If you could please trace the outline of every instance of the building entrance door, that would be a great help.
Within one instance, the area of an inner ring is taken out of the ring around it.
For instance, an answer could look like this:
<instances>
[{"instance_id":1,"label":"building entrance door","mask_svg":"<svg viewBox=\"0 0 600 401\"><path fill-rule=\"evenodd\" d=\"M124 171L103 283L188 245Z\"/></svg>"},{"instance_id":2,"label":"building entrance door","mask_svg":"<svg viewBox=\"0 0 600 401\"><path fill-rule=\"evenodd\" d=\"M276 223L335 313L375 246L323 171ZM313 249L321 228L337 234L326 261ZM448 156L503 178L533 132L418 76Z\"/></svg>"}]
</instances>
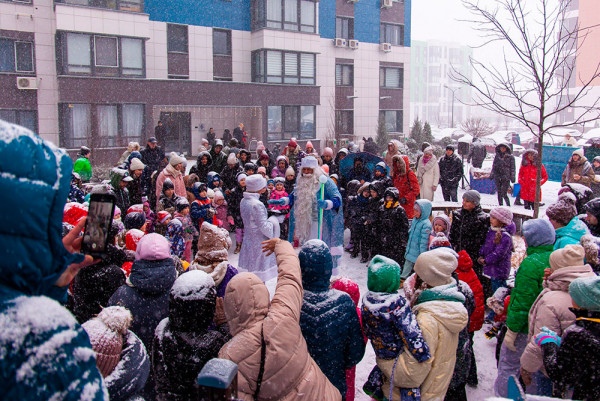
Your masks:
<instances>
[{"instance_id":1,"label":"building entrance door","mask_svg":"<svg viewBox=\"0 0 600 401\"><path fill-rule=\"evenodd\" d=\"M191 112L160 112L160 120L162 121L166 131L164 138L157 138L158 142L162 146L166 153L173 152L182 153L186 155L191 155Z\"/></svg>"}]
</instances>

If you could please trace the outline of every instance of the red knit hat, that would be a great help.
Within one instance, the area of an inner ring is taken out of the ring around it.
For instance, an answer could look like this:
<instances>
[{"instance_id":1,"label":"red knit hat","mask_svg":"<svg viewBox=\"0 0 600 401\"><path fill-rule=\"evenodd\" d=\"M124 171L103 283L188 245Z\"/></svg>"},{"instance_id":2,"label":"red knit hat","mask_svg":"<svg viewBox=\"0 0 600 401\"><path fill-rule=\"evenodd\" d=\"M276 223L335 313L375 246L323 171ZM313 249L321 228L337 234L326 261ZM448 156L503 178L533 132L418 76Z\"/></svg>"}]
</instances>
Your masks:
<instances>
[{"instance_id":1,"label":"red knit hat","mask_svg":"<svg viewBox=\"0 0 600 401\"><path fill-rule=\"evenodd\" d=\"M287 146L292 148L296 148L297 146L297 142L292 139L288 142L288 145Z\"/></svg>"},{"instance_id":2,"label":"red knit hat","mask_svg":"<svg viewBox=\"0 0 600 401\"><path fill-rule=\"evenodd\" d=\"M163 224L165 223L167 219L172 217L170 213L166 211L163 210L163 211L158 212L157 216L160 223Z\"/></svg>"},{"instance_id":3,"label":"red knit hat","mask_svg":"<svg viewBox=\"0 0 600 401\"><path fill-rule=\"evenodd\" d=\"M132 229L128 231L127 232L125 237L126 249L132 251L136 252L137 247L139 240L146 234L142 231L137 229Z\"/></svg>"},{"instance_id":4,"label":"red knit hat","mask_svg":"<svg viewBox=\"0 0 600 401\"><path fill-rule=\"evenodd\" d=\"M79 203L74 202L70 202L65 204L63 215L63 222L67 223L73 226L77 224L82 217L86 217L88 212L88 208L84 205Z\"/></svg>"},{"instance_id":5,"label":"red knit hat","mask_svg":"<svg viewBox=\"0 0 600 401\"><path fill-rule=\"evenodd\" d=\"M137 204L129 207L126 214L133 213L142 213L144 212L143 208L143 204Z\"/></svg>"}]
</instances>

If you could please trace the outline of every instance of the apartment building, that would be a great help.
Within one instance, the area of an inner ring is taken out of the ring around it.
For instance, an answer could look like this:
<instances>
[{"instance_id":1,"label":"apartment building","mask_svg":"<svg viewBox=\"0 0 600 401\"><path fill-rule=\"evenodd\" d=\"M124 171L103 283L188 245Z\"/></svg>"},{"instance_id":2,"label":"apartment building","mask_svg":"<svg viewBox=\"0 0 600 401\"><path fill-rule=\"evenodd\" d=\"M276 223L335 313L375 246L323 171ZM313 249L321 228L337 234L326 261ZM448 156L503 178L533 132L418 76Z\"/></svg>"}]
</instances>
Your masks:
<instances>
[{"instance_id":1,"label":"apartment building","mask_svg":"<svg viewBox=\"0 0 600 401\"><path fill-rule=\"evenodd\" d=\"M410 48L410 0L185 0L36 0L0 1L0 118L26 126L62 147L73 150L83 145L92 147L97 158L111 158L131 140L142 142L153 134L158 121L162 120L167 132L158 141L168 149L195 155L201 140L212 126L220 138L224 129L232 129L242 122L251 138L269 143L287 143L292 136L303 142L310 139L318 147L334 139L340 141L375 135L379 116L383 117L391 134L408 132L409 120L403 115L409 104Z\"/></svg>"}]
</instances>

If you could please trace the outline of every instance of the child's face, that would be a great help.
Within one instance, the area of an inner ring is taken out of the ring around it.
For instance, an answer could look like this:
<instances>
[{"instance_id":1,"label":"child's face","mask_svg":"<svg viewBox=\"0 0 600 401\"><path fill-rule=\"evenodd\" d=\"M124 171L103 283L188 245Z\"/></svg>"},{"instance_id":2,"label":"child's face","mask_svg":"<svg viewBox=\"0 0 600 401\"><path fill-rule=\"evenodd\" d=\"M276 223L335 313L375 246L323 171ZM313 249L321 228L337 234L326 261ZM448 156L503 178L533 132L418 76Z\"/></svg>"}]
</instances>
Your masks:
<instances>
[{"instance_id":1,"label":"child's face","mask_svg":"<svg viewBox=\"0 0 600 401\"><path fill-rule=\"evenodd\" d=\"M588 212L587 212L586 216L586 220L589 224L594 225L598 225L598 219L593 215Z\"/></svg>"},{"instance_id":2,"label":"child's face","mask_svg":"<svg viewBox=\"0 0 600 401\"><path fill-rule=\"evenodd\" d=\"M362 196L365 198L369 198L371 193L369 190L365 190L362 192Z\"/></svg>"},{"instance_id":3,"label":"child's face","mask_svg":"<svg viewBox=\"0 0 600 401\"><path fill-rule=\"evenodd\" d=\"M376 169L375 171L375 175L376 177L380 177L384 174L378 169Z\"/></svg>"},{"instance_id":4,"label":"child's face","mask_svg":"<svg viewBox=\"0 0 600 401\"><path fill-rule=\"evenodd\" d=\"M207 192L205 191L201 191L199 194L201 198L206 198L207 194Z\"/></svg>"},{"instance_id":5,"label":"child's face","mask_svg":"<svg viewBox=\"0 0 600 401\"><path fill-rule=\"evenodd\" d=\"M253 175L255 173L254 170L250 169L249 169L245 172L247 176Z\"/></svg>"},{"instance_id":6,"label":"child's face","mask_svg":"<svg viewBox=\"0 0 600 401\"><path fill-rule=\"evenodd\" d=\"M143 211L146 212L148 211L149 207L148 205L143 205Z\"/></svg>"},{"instance_id":7,"label":"child's face","mask_svg":"<svg viewBox=\"0 0 600 401\"><path fill-rule=\"evenodd\" d=\"M146 232L147 225L147 221L140 229L141 231Z\"/></svg>"},{"instance_id":8,"label":"child's face","mask_svg":"<svg viewBox=\"0 0 600 401\"><path fill-rule=\"evenodd\" d=\"M241 187L245 187L246 185L245 178L243 179L241 179L239 183Z\"/></svg>"},{"instance_id":9,"label":"child's face","mask_svg":"<svg viewBox=\"0 0 600 401\"><path fill-rule=\"evenodd\" d=\"M202 164L204 164L204 165L208 163L208 158L205 156L203 156L201 160Z\"/></svg>"},{"instance_id":10,"label":"child's face","mask_svg":"<svg viewBox=\"0 0 600 401\"><path fill-rule=\"evenodd\" d=\"M391 196L386 196L385 199L386 202L393 202L394 200L395 199Z\"/></svg>"},{"instance_id":11,"label":"child's face","mask_svg":"<svg viewBox=\"0 0 600 401\"><path fill-rule=\"evenodd\" d=\"M220 186L221 183L220 180L215 180L214 182L213 180L213 184L215 188L221 187Z\"/></svg>"},{"instance_id":12,"label":"child's face","mask_svg":"<svg viewBox=\"0 0 600 401\"><path fill-rule=\"evenodd\" d=\"M465 199L463 199L463 208L468 211L470 211L472 210L476 207L475 203L472 202Z\"/></svg>"},{"instance_id":13,"label":"child's face","mask_svg":"<svg viewBox=\"0 0 600 401\"><path fill-rule=\"evenodd\" d=\"M166 226L170 223L172 219L171 218L167 218L167 219L164 224ZM189 212L189 209L188 210ZM183 212L182 213L183 215Z\"/></svg>"},{"instance_id":14,"label":"child's face","mask_svg":"<svg viewBox=\"0 0 600 401\"><path fill-rule=\"evenodd\" d=\"M496 227L502 227L505 225L497 219L493 217L490 217L490 222L491 226Z\"/></svg>"},{"instance_id":15,"label":"child's face","mask_svg":"<svg viewBox=\"0 0 600 401\"><path fill-rule=\"evenodd\" d=\"M174 189L169 189L165 191L165 195L169 198L171 198L172 197L174 193Z\"/></svg>"},{"instance_id":16,"label":"child's face","mask_svg":"<svg viewBox=\"0 0 600 401\"><path fill-rule=\"evenodd\" d=\"M372 198L376 198L378 197L378 193L375 190L371 189L370 191L370 195Z\"/></svg>"},{"instance_id":17,"label":"child's face","mask_svg":"<svg viewBox=\"0 0 600 401\"><path fill-rule=\"evenodd\" d=\"M220 198L219 200L215 201L215 203L218 207L219 206L223 205L224 201L225 200Z\"/></svg>"},{"instance_id":18,"label":"child's face","mask_svg":"<svg viewBox=\"0 0 600 401\"><path fill-rule=\"evenodd\" d=\"M116 214L113 219L116 220L120 220L121 218L121 214Z\"/></svg>"},{"instance_id":19,"label":"child's face","mask_svg":"<svg viewBox=\"0 0 600 401\"><path fill-rule=\"evenodd\" d=\"M600 161L594 161L593 163L594 167L598 168L599 166L600 168Z\"/></svg>"},{"instance_id":20,"label":"child's face","mask_svg":"<svg viewBox=\"0 0 600 401\"><path fill-rule=\"evenodd\" d=\"M181 211L181 215L186 216L190 213L190 209L191 208L187 207Z\"/></svg>"},{"instance_id":21,"label":"child's face","mask_svg":"<svg viewBox=\"0 0 600 401\"><path fill-rule=\"evenodd\" d=\"M445 226L437 222L435 223L434 229L436 233L439 232L444 232L445 230Z\"/></svg>"},{"instance_id":22,"label":"child's face","mask_svg":"<svg viewBox=\"0 0 600 401\"><path fill-rule=\"evenodd\" d=\"M274 183L270 183L269 182L268 187L269 190L273 190L275 186L274 187Z\"/></svg>"},{"instance_id":23,"label":"child's face","mask_svg":"<svg viewBox=\"0 0 600 401\"><path fill-rule=\"evenodd\" d=\"M282 160L278 162L278 166L280 170L282 170L286 168L286 164L285 161Z\"/></svg>"},{"instance_id":24,"label":"child's face","mask_svg":"<svg viewBox=\"0 0 600 401\"><path fill-rule=\"evenodd\" d=\"M286 178L287 181L293 181L295 177L294 175L287 175Z\"/></svg>"},{"instance_id":25,"label":"child's face","mask_svg":"<svg viewBox=\"0 0 600 401\"><path fill-rule=\"evenodd\" d=\"M275 187L277 191L283 191L284 187L283 183L277 183Z\"/></svg>"},{"instance_id":26,"label":"child's face","mask_svg":"<svg viewBox=\"0 0 600 401\"><path fill-rule=\"evenodd\" d=\"M415 217L418 218L422 217L421 216L421 210L416 204L414 208L415 213Z\"/></svg>"}]
</instances>

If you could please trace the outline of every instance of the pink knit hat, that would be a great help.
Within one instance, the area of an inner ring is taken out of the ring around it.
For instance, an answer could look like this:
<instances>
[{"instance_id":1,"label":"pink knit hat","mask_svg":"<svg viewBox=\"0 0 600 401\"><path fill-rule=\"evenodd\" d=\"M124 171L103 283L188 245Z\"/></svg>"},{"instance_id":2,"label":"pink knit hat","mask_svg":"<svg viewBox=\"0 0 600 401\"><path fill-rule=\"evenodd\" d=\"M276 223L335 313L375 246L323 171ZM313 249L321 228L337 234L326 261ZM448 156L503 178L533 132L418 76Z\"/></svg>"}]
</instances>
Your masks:
<instances>
[{"instance_id":1,"label":"pink knit hat","mask_svg":"<svg viewBox=\"0 0 600 401\"><path fill-rule=\"evenodd\" d=\"M160 260L170 258L170 246L168 240L162 235L156 233L152 233L146 235L140 239L136 251L135 260Z\"/></svg>"},{"instance_id":2,"label":"pink knit hat","mask_svg":"<svg viewBox=\"0 0 600 401\"><path fill-rule=\"evenodd\" d=\"M120 306L112 306L104 309L94 318L82 324L82 326L89 336L92 347L96 355L96 364L98 369L104 378L110 375L121 359L121 355L124 341L124 337L127 333L132 321L132 316L129 310Z\"/></svg>"},{"instance_id":3,"label":"pink knit hat","mask_svg":"<svg viewBox=\"0 0 600 401\"><path fill-rule=\"evenodd\" d=\"M498 220L507 226L511 224L513 220L513 214L508 208L502 207L496 207L490 211L490 217L492 217Z\"/></svg>"}]
</instances>

